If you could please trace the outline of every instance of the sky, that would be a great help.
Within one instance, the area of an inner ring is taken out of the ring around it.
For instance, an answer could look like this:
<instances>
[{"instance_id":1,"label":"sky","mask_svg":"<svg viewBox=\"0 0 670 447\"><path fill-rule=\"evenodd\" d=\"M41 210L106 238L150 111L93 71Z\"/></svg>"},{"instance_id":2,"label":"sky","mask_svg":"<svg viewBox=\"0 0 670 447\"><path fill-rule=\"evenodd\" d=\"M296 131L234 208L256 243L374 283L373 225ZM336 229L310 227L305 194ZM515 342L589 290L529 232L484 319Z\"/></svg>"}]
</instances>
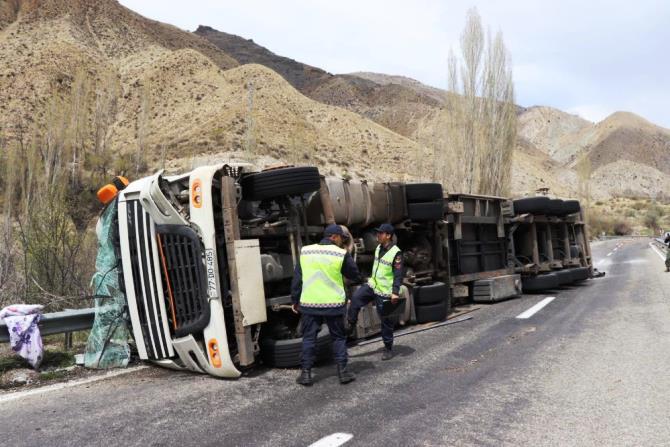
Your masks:
<instances>
[{"instance_id":1,"label":"sky","mask_svg":"<svg viewBox=\"0 0 670 447\"><path fill-rule=\"evenodd\" d=\"M633 112L663 127L670 128L670 1L504 0L479 1L425 0L236 0L120 0L121 4L149 18L168 23L192 32L201 24L250 39L276 53L336 73L366 71L407 76L439 88L447 88L447 58L450 47L459 52L459 41L468 9L476 6L484 25L494 33L501 31L512 60L517 104L526 107L536 105L551 106L596 122L619 110Z\"/></svg>"}]
</instances>

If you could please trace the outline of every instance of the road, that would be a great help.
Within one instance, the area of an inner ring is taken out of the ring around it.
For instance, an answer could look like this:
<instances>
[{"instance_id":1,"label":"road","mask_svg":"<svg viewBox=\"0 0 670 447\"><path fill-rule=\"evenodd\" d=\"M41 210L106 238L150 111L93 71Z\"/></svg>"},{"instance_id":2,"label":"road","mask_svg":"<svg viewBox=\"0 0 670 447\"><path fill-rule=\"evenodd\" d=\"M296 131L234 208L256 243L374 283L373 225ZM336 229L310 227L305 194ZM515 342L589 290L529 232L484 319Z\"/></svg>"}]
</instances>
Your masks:
<instances>
[{"instance_id":1,"label":"road","mask_svg":"<svg viewBox=\"0 0 670 447\"><path fill-rule=\"evenodd\" d=\"M647 241L614 241L593 245L595 264L608 275L577 286L485 306L471 314L472 320L398 338L395 359L381 363L379 344L350 349L351 366L359 378L348 386L339 385L332 364L316 368L316 385L305 390L294 383L297 371L260 369L235 382L152 368L90 384L30 396L0 404L0 417L4 445L143 445L306 446L335 433L352 435L346 446L544 445L670 445L670 278L659 255L650 248ZM515 318L549 296L555 298L527 319Z\"/></svg>"}]
</instances>

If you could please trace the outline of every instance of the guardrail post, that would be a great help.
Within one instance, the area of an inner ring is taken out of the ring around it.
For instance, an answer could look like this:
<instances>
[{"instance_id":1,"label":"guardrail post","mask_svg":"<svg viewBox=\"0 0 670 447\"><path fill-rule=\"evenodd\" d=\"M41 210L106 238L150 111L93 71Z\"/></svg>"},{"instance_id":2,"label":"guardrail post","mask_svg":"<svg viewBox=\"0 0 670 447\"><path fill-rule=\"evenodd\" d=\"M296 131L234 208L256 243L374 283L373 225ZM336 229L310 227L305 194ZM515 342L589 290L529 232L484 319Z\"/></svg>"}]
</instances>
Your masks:
<instances>
[{"instance_id":1,"label":"guardrail post","mask_svg":"<svg viewBox=\"0 0 670 447\"><path fill-rule=\"evenodd\" d=\"M73 345L72 338L72 332L65 332L64 335L64 349L67 350L71 350Z\"/></svg>"}]
</instances>

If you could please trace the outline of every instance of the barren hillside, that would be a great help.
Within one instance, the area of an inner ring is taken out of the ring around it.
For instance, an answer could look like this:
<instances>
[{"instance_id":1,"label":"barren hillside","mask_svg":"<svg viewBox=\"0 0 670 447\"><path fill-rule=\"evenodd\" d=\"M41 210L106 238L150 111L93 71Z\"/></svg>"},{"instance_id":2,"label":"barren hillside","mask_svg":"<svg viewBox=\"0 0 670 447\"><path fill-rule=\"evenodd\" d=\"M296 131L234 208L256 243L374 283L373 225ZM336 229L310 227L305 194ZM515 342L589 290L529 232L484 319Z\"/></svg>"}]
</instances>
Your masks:
<instances>
[{"instance_id":1,"label":"barren hillside","mask_svg":"<svg viewBox=\"0 0 670 447\"><path fill-rule=\"evenodd\" d=\"M582 157L589 161L589 165L592 172L592 193L599 198L624 195L631 196L649 196L654 197L663 191L667 191L667 186L670 181L670 131L655 125L634 114L626 112L618 112L595 124L558 110L545 107L532 107L522 113L519 118L519 138L523 139L544 152L561 167L574 169Z\"/></svg>"},{"instance_id":2,"label":"barren hillside","mask_svg":"<svg viewBox=\"0 0 670 447\"><path fill-rule=\"evenodd\" d=\"M205 40L171 26L146 19L123 7L115 1L77 0L2 0L0 9L3 13L0 32L0 127L11 128L19 119L26 122L41 121L44 117L46 105L51 98L67 95L77 72L85 73L87 78L97 84L107 75L117 76L128 64L128 60L148 62L179 49L191 49L205 55L222 70L237 66L236 61ZM123 85L122 101L134 95L133 86Z\"/></svg>"},{"instance_id":3,"label":"barren hillside","mask_svg":"<svg viewBox=\"0 0 670 447\"><path fill-rule=\"evenodd\" d=\"M110 0L0 0L0 131L11 141L19 124L44 130L46 121L57 116L59 104L78 94L84 99L81 112L93 127L100 126L98 114L106 103L112 115L102 130L106 149L116 155L141 154L150 170L164 163L170 166L188 166L196 158L250 157L262 163L314 163L331 174L378 179L430 179L432 153L452 150L445 133L448 114L448 93L408 78L372 73L337 75L275 54L249 40L201 26L194 34L143 17ZM652 195L667 188L670 177L670 132L629 113L616 113L597 125L549 107L533 107L519 111L519 141L514 156L513 190L517 194L530 193L543 186L560 195L574 195L577 190L576 163L580 158L590 160L592 189L598 198L613 195ZM87 86L75 85L81 75L90 82ZM383 162L386 172L370 168ZM452 169L460 169L454 157Z\"/></svg>"},{"instance_id":4,"label":"barren hillside","mask_svg":"<svg viewBox=\"0 0 670 447\"><path fill-rule=\"evenodd\" d=\"M93 123L103 98L110 95L113 115L106 131L107 150L117 155L140 154L151 170L165 162L170 166L188 166L195 157L226 159L235 154L269 163L276 162L315 163L331 174L375 178L403 178L410 169L409 160L426 157L420 145L354 113L311 100L297 91L278 74L262 66L252 64L239 67L235 59L203 38L168 25L143 18L113 1L77 0L1 0L0 5L0 127L11 142L16 124L44 129L46 120L54 118L54 98L67 101L79 93L85 98L81 112L90 116L85 119ZM371 170L372 160L383 160L389 168L389 175ZM85 88L74 85L79 72L92 83Z\"/></svg>"},{"instance_id":5,"label":"barren hillside","mask_svg":"<svg viewBox=\"0 0 670 447\"><path fill-rule=\"evenodd\" d=\"M304 93L320 85L334 76L321 69L307 65L289 58L280 56L257 44L251 39L245 39L241 37L216 30L210 27L201 25L196 29L195 34L206 39L216 46L232 56L242 64L254 63L266 66L276 72L297 89Z\"/></svg>"},{"instance_id":6,"label":"barren hillside","mask_svg":"<svg viewBox=\"0 0 670 447\"><path fill-rule=\"evenodd\" d=\"M374 121L404 136L420 141L416 136L419 124L423 118L438 111L443 105L444 98L435 92L439 89L431 89L407 78L400 82L398 76L394 81L380 82L382 75L366 74L334 75L306 64L278 55L248 39L218 31L206 26L201 26L194 32L207 39L228 54L245 63L255 63L267 66L281 75L290 83L308 97L323 103L348 109Z\"/></svg>"},{"instance_id":7,"label":"barren hillside","mask_svg":"<svg viewBox=\"0 0 670 447\"><path fill-rule=\"evenodd\" d=\"M442 104L447 101L448 93L444 90L426 85L414 79L404 76L392 75L370 72L354 72L349 75L369 80L381 85L385 85L394 84L409 88L417 92L418 94L431 97L435 100Z\"/></svg>"},{"instance_id":8,"label":"barren hillside","mask_svg":"<svg viewBox=\"0 0 670 447\"><path fill-rule=\"evenodd\" d=\"M576 134L585 129L592 127L594 124L575 115L568 114L557 109L539 106L526 109L519 115L518 127L520 136L556 161L563 162L571 158L575 152L582 150L579 146L572 151L571 144Z\"/></svg>"}]
</instances>

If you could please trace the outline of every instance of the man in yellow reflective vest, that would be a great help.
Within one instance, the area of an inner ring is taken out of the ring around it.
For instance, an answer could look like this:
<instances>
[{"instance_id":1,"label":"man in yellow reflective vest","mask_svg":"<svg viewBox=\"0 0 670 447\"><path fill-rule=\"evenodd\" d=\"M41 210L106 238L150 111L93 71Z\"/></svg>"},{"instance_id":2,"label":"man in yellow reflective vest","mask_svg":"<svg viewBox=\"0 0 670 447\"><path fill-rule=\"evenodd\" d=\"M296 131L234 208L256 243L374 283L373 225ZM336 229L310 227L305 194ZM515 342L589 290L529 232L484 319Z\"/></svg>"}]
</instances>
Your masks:
<instances>
[{"instance_id":1,"label":"man in yellow reflective vest","mask_svg":"<svg viewBox=\"0 0 670 447\"><path fill-rule=\"evenodd\" d=\"M339 225L331 224L325 229L323 238L319 243L302 247L300 255L300 262L296 265L291 288L291 293L294 313L302 312L302 371L296 382L307 387L313 384L311 369L316 357L316 344L317 334L324 322L327 324L333 346L333 351L340 383L345 384L355 380L354 374L346 368L348 360L344 319L346 297L343 276L353 281L360 281L360 273L353 259L344 247L345 233Z\"/></svg>"},{"instance_id":2,"label":"man in yellow reflective vest","mask_svg":"<svg viewBox=\"0 0 670 447\"><path fill-rule=\"evenodd\" d=\"M360 287L353 295L348 313L349 334L353 333L360 309L374 300L382 323L381 333L385 347L381 360L390 360L393 356L393 335L394 321L383 313L384 301L390 301L393 305L397 305L399 300L399 292L404 274L401 250L393 242L394 226L386 222L376 229L379 244L376 248L372 273L368 283Z\"/></svg>"}]
</instances>

